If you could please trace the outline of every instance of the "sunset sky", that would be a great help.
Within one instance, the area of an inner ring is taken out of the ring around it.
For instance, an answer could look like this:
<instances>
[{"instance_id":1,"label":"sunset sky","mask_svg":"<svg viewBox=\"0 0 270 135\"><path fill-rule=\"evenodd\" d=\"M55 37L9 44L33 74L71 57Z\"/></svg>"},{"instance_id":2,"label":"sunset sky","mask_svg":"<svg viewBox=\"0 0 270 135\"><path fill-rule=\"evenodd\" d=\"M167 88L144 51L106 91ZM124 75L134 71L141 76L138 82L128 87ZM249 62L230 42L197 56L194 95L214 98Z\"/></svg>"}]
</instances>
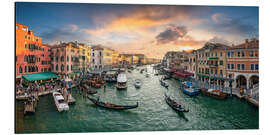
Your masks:
<instances>
[{"instance_id":1,"label":"sunset sky","mask_svg":"<svg viewBox=\"0 0 270 135\"><path fill-rule=\"evenodd\" d=\"M43 43L54 44L60 41L67 42L72 41L76 41L92 45L99 44L112 48L122 53L144 53L147 57L160 58L168 51L177 51L200 48L207 41L223 43L228 45L242 43L247 38L258 37L258 7L199 6L192 6L140 5L121 5L115 4L111 5L99 4L86 4L30 3L16 3L16 23L27 25L34 30L36 35L42 37Z\"/></svg>"}]
</instances>

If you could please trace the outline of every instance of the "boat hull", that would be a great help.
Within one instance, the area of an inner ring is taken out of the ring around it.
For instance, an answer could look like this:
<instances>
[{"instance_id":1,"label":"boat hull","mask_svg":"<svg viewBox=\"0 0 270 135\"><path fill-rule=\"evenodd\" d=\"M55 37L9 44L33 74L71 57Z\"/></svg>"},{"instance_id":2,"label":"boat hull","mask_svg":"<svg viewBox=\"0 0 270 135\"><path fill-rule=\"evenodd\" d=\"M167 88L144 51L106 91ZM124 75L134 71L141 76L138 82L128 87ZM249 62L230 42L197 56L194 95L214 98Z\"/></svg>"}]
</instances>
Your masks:
<instances>
[{"instance_id":1,"label":"boat hull","mask_svg":"<svg viewBox=\"0 0 270 135\"><path fill-rule=\"evenodd\" d=\"M96 105L104 108L116 110L122 110L133 109L138 107L138 101L136 105L124 106L120 105L110 104L110 106L106 106L106 104L102 102L100 102L97 100L93 98L87 97L90 101L91 101Z\"/></svg>"},{"instance_id":2,"label":"boat hull","mask_svg":"<svg viewBox=\"0 0 270 135\"><path fill-rule=\"evenodd\" d=\"M218 95L208 92L207 89L201 89L202 93L205 95L213 97L217 99L226 99L227 98L227 94L222 92L221 91L220 95Z\"/></svg>"},{"instance_id":3,"label":"boat hull","mask_svg":"<svg viewBox=\"0 0 270 135\"><path fill-rule=\"evenodd\" d=\"M173 106L171 102L169 100L167 96L165 94L165 100L168 105L173 109L176 111L181 112L188 112L190 111L186 109L181 107L180 108L178 107Z\"/></svg>"},{"instance_id":4,"label":"boat hull","mask_svg":"<svg viewBox=\"0 0 270 135\"><path fill-rule=\"evenodd\" d=\"M195 90L191 92L185 89L183 89L183 93L190 96L195 96L199 94L201 92L199 90Z\"/></svg>"}]
</instances>

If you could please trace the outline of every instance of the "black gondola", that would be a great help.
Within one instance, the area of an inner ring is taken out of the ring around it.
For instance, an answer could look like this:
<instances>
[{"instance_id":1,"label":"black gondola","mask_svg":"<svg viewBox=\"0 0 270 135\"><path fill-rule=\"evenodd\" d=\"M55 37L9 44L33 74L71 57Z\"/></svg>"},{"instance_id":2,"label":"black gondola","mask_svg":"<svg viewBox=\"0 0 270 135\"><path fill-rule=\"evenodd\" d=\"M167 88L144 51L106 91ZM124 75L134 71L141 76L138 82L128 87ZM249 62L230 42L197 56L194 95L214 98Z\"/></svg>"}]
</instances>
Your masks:
<instances>
[{"instance_id":1,"label":"black gondola","mask_svg":"<svg viewBox=\"0 0 270 135\"><path fill-rule=\"evenodd\" d=\"M165 94L165 100L168 105L175 110L181 112L189 112L189 110L182 107L182 105L177 103Z\"/></svg>"},{"instance_id":2,"label":"black gondola","mask_svg":"<svg viewBox=\"0 0 270 135\"><path fill-rule=\"evenodd\" d=\"M125 106L123 105L118 105L107 103L102 102L93 98L88 97L89 100L92 101L95 105L106 108L111 109L120 110L124 110L136 108L138 107L138 101L136 105Z\"/></svg>"},{"instance_id":3,"label":"black gondola","mask_svg":"<svg viewBox=\"0 0 270 135\"><path fill-rule=\"evenodd\" d=\"M96 94L98 92L95 90L93 90L85 84L84 83L83 88L87 90L87 94Z\"/></svg>"}]
</instances>

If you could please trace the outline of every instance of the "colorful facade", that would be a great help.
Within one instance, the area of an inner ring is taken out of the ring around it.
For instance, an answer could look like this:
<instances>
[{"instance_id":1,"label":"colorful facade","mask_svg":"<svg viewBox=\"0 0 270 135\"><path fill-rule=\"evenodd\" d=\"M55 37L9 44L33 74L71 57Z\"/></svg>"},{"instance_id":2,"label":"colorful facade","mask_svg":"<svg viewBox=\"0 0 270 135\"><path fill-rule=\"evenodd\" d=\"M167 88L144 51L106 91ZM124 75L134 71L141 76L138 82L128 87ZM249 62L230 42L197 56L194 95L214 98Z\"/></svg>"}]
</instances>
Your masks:
<instances>
[{"instance_id":1,"label":"colorful facade","mask_svg":"<svg viewBox=\"0 0 270 135\"><path fill-rule=\"evenodd\" d=\"M16 24L16 77L20 79L21 75L28 74L43 72L49 72L51 71L50 64L50 56L49 58L50 52L50 46L48 45L42 44L42 38L35 35L33 30L28 30L28 26L20 24Z\"/></svg>"},{"instance_id":2,"label":"colorful facade","mask_svg":"<svg viewBox=\"0 0 270 135\"><path fill-rule=\"evenodd\" d=\"M257 84L259 83L259 42L257 39L253 39L250 41L246 38L245 43L234 46L230 49L227 52L227 63L226 68L227 72L227 76L235 80L233 84L234 89L235 88L243 88L247 89L252 88Z\"/></svg>"},{"instance_id":3,"label":"colorful facade","mask_svg":"<svg viewBox=\"0 0 270 135\"><path fill-rule=\"evenodd\" d=\"M74 73L75 72L79 72L79 66L80 68L79 59L79 48L75 43L71 42L67 43L61 43L58 45L56 45L52 46L51 51L51 63L52 71L55 73L62 75L70 75Z\"/></svg>"}]
</instances>

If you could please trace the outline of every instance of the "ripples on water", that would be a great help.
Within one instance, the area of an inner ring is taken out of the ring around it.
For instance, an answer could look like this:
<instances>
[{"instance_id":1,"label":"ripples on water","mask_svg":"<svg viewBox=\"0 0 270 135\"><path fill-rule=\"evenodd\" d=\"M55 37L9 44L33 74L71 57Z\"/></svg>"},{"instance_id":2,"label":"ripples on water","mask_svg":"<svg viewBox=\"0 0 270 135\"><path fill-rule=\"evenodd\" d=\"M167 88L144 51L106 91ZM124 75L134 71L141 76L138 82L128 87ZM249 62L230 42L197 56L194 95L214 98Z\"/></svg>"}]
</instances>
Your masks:
<instances>
[{"instance_id":1,"label":"ripples on water","mask_svg":"<svg viewBox=\"0 0 270 135\"><path fill-rule=\"evenodd\" d=\"M100 96L100 100L110 102L117 104L130 105L136 104L137 100L139 103L139 108L124 111L110 110L96 106L77 92L77 90L73 88L73 95L76 99L76 104L70 106L70 110L68 112L58 113L52 97L51 95L40 97L35 114L23 116L23 103L16 101L16 133L35 133L68 132L99 132L134 131L156 131L179 130L204 130L241 129L258 129L258 120L259 118L258 109L250 105L244 101L231 97L225 100L218 100L202 95L195 97L190 97L183 94L180 90L178 81L172 79L170 80L166 80L169 84L169 90L159 85L159 80L160 76L155 76L149 65L148 70L151 74L149 78L145 78L145 74L140 74L139 71L135 70L131 73L127 73L128 81L128 90L117 91L114 84L107 84L106 90L102 89L98 89L98 93L92 97ZM164 99L164 92L172 96L176 99L181 99L182 102L190 111L186 113L180 113L175 111L167 105ZM135 79L141 79L142 83L142 87L140 89L136 89L133 84Z\"/></svg>"}]
</instances>

